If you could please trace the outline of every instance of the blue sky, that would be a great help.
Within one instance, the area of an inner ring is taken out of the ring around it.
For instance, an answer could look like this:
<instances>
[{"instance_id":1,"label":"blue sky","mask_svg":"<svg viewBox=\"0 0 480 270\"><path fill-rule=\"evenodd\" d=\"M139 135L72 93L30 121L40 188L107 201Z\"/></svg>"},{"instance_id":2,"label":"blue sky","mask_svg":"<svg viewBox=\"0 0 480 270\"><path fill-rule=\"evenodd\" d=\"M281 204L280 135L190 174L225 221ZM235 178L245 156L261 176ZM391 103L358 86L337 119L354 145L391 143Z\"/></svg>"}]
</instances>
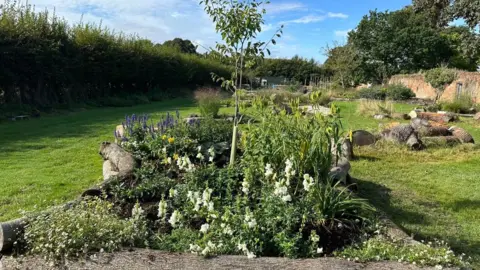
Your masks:
<instances>
[{"instance_id":1,"label":"blue sky","mask_svg":"<svg viewBox=\"0 0 480 270\"><path fill-rule=\"evenodd\" d=\"M56 14L64 18L71 23L78 23L82 17L84 22L100 22L104 25L119 31L131 34L135 33L142 37L146 37L156 42L160 42L177 37L189 39L196 43L207 47L214 46L216 41L220 41L219 35L215 33L214 25L198 4L199 0L30 0L29 3L35 5L37 10L44 9L55 10ZM297 54L304 57L312 57L321 62L325 60L323 49L327 44L331 45L335 42L344 43L347 31L354 29L363 16L373 9L384 10L396 10L410 4L411 0L275 0L271 0L271 4L267 6L266 23L259 38L268 39L281 24L285 24L284 35L276 45L271 47L272 57L290 57Z\"/></svg>"}]
</instances>

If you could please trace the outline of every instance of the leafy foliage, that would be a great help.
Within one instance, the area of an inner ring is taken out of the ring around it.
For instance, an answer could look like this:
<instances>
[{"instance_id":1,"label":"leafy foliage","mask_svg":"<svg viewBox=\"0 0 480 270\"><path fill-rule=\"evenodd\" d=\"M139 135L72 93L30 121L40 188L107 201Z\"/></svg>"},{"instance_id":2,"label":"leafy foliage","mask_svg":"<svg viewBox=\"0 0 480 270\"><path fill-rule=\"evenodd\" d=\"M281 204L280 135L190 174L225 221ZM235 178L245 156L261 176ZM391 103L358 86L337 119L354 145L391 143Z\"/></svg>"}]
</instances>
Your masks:
<instances>
[{"instance_id":1,"label":"leafy foliage","mask_svg":"<svg viewBox=\"0 0 480 270\"><path fill-rule=\"evenodd\" d=\"M48 260L56 262L63 262L65 259L74 257L85 256L92 252L110 252L118 250L123 246L143 246L147 237L147 227L142 213L137 204L131 218L127 220L122 220L112 212L113 204L97 199L88 201L83 201L78 205L70 209L56 208L44 213L30 217L24 236L26 242L32 254L39 254L43 256Z\"/></svg>"},{"instance_id":2,"label":"leafy foliage","mask_svg":"<svg viewBox=\"0 0 480 270\"><path fill-rule=\"evenodd\" d=\"M40 109L55 106L97 100L101 100L100 104L119 104L119 100L112 100L112 97L143 95L150 96L150 91L165 91L165 88L187 87L212 84L210 72L214 72L222 76L230 74L230 69L214 61L191 54L183 54L167 46L156 46L150 41L115 33L102 26L82 23L70 26L63 20L45 11L35 13L32 6L23 6L14 2L7 1L0 9L0 45L2 49L2 65L0 69L0 107L15 104L28 104Z\"/></svg>"},{"instance_id":3,"label":"leafy foliage","mask_svg":"<svg viewBox=\"0 0 480 270\"><path fill-rule=\"evenodd\" d=\"M407 8L393 12L386 12L370 11L369 15L364 17L356 29L349 34L349 43L358 49L363 61L365 70L370 71L370 76L381 82L393 74L413 72L422 69L428 69L436 67L439 63L447 62L452 55L452 51L447 42L434 27L425 23L426 19L424 14L419 13L415 13L412 8Z\"/></svg>"},{"instance_id":4,"label":"leafy foliage","mask_svg":"<svg viewBox=\"0 0 480 270\"><path fill-rule=\"evenodd\" d=\"M377 100L383 100L386 98L387 92L386 94L386 89L382 87L373 87L369 88L363 88L358 92L358 96L361 98Z\"/></svg>"},{"instance_id":5,"label":"leafy foliage","mask_svg":"<svg viewBox=\"0 0 480 270\"><path fill-rule=\"evenodd\" d=\"M475 105L473 101L472 96L467 94L468 95L462 95L454 100L450 102L445 102L441 104L442 110L450 112L459 113L463 113L465 114L472 113L472 109L474 109Z\"/></svg>"},{"instance_id":6,"label":"leafy foliage","mask_svg":"<svg viewBox=\"0 0 480 270\"><path fill-rule=\"evenodd\" d=\"M443 92L447 86L453 82L457 77L457 74L455 70L448 69L443 67L441 68L437 68L429 70L425 72L425 81L431 85L436 91L436 96L435 101L439 101L438 100Z\"/></svg>"},{"instance_id":7,"label":"leafy foliage","mask_svg":"<svg viewBox=\"0 0 480 270\"><path fill-rule=\"evenodd\" d=\"M180 38L176 38L172 40L165 41L162 45L163 46L173 47L174 48L182 53L192 54L196 54L196 49L197 49L190 40L184 40Z\"/></svg>"},{"instance_id":8,"label":"leafy foliage","mask_svg":"<svg viewBox=\"0 0 480 270\"><path fill-rule=\"evenodd\" d=\"M398 101L399 100L407 100L415 97L416 96L414 92L409 88L401 84L391 84L386 87L386 97L389 99Z\"/></svg>"},{"instance_id":9,"label":"leafy foliage","mask_svg":"<svg viewBox=\"0 0 480 270\"><path fill-rule=\"evenodd\" d=\"M379 238L372 238L359 245L349 247L342 251L337 253L338 256L361 262L388 260L402 262L410 263L422 266L439 266L439 270L445 266L449 267L454 266L468 266L468 262L463 259L463 255L458 257L453 252L444 242L429 243L425 245L406 245L401 243L397 243L387 239Z\"/></svg>"}]
</instances>

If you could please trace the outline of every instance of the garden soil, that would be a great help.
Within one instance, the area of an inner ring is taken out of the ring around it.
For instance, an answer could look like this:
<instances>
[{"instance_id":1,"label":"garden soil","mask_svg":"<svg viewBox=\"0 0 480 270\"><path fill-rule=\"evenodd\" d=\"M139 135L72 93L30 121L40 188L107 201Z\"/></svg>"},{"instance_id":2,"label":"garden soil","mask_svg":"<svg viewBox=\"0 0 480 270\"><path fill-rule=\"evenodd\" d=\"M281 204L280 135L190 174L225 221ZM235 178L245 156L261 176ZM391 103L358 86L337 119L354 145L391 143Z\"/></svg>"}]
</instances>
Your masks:
<instances>
[{"instance_id":1,"label":"garden soil","mask_svg":"<svg viewBox=\"0 0 480 270\"><path fill-rule=\"evenodd\" d=\"M167 253L159 251L141 249L137 249L132 251L124 251L111 254L101 254L86 260L73 262L69 261L64 269L97 269L116 270L120 269L137 270L151 269L174 270L184 269L189 270L232 269L261 270L268 269L277 270L281 269L294 270L306 269L327 270L355 270L359 269L374 270L384 270L397 269L402 270L425 269L436 269L434 268L418 268L413 265L391 262L357 263L334 258L328 258L297 260L281 258L263 258L249 259L243 256L223 256L207 259L191 254ZM0 269L29 269L33 270L50 269L62 269L53 267L40 258L34 257L26 257L22 259L15 259L11 257L5 257L1 260Z\"/></svg>"}]
</instances>

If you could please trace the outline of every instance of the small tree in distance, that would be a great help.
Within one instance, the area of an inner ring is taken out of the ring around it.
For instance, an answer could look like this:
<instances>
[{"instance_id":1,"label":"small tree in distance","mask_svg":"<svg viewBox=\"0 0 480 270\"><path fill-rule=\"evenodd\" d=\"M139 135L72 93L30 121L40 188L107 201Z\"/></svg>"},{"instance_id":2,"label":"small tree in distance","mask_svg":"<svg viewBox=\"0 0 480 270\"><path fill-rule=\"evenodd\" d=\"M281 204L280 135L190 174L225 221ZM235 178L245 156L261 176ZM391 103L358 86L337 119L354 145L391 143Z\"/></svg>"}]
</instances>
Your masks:
<instances>
[{"instance_id":1,"label":"small tree in distance","mask_svg":"<svg viewBox=\"0 0 480 270\"><path fill-rule=\"evenodd\" d=\"M222 87L233 92L235 97L235 112L232 143L230 159L230 165L235 164L238 125L240 121L239 112L239 98L237 94L237 89L241 88L244 69L254 63L257 59L261 59L265 57L265 52L270 56L270 51L266 48L270 43L276 45L275 37L281 37L283 25L277 30L271 39L267 42L257 41L257 35L261 32L261 28L264 23L263 17L266 13L264 5L269 3L269 1L257 0L204 0L199 3L205 6L204 9L211 18L215 24L217 33L220 33L224 44L216 43L216 50L223 56L231 59L234 65L234 69L230 79L224 78L212 73L212 77L214 81L222 83Z\"/></svg>"}]
</instances>

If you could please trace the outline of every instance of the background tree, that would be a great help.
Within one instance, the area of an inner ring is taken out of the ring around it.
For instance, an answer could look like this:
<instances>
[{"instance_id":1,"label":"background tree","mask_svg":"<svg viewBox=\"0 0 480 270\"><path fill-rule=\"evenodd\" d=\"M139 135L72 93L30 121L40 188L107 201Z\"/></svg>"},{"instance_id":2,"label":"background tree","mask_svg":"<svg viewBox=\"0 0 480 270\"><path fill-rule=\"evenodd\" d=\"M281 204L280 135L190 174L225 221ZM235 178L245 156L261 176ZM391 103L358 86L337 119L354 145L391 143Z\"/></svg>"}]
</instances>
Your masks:
<instances>
[{"instance_id":1,"label":"background tree","mask_svg":"<svg viewBox=\"0 0 480 270\"><path fill-rule=\"evenodd\" d=\"M452 13L451 10L451 4L452 0L413 0L413 6L416 12L420 12L426 14L429 19L430 23L439 27L443 27L447 25L451 20Z\"/></svg>"},{"instance_id":2,"label":"background tree","mask_svg":"<svg viewBox=\"0 0 480 270\"><path fill-rule=\"evenodd\" d=\"M348 43L355 47L358 51L366 70L377 73L372 77L376 77L384 81L393 74L414 72L422 69L430 69L436 67L439 63L448 62L453 53L446 39L441 36L436 28L424 21L427 21L426 15L419 13L415 13L412 8L406 8L401 10L393 12L386 12L370 11L369 15L364 16L356 29L349 33Z\"/></svg>"},{"instance_id":3,"label":"background tree","mask_svg":"<svg viewBox=\"0 0 480 270\"><path fill-rule=\"evenodd\" d=\"M163 43L162 46L172 47L176 49L180 52L190 54L196 54L197 47L189 40L184 40L180 38L176 38L172 40L169 40Z\"/></svg>"},{"instance_id":4,"label":"background tree","mask_svg":"<svg viewBox=\"0 0 480 270\"><path fill-rule=\"evenodd\" d=\"M449 62L449 66L459 69L471 71L477 71L479 65L480 55L480 39L479 35L472 31L466 26L452 26L441 30L441 34L447 41L449 45L453 52L453 54Z\"/></svg>"},{"instance_id":5,"label":"background tree","mask_svg":"<svg viewBox=\"0 0 480 270\"><path fill-rule=\"evenodd\" d=\"M351 45L338 46L331 48L327 46L325 54L328 57L324 65L325 68L332 71L334 74L334 80L339 82L344 89L347 85L352 86L359 83L362 80L361 75L362 71L360 70L361 62L360 56L356 48Z\"/></svg>"}]
</instances>

